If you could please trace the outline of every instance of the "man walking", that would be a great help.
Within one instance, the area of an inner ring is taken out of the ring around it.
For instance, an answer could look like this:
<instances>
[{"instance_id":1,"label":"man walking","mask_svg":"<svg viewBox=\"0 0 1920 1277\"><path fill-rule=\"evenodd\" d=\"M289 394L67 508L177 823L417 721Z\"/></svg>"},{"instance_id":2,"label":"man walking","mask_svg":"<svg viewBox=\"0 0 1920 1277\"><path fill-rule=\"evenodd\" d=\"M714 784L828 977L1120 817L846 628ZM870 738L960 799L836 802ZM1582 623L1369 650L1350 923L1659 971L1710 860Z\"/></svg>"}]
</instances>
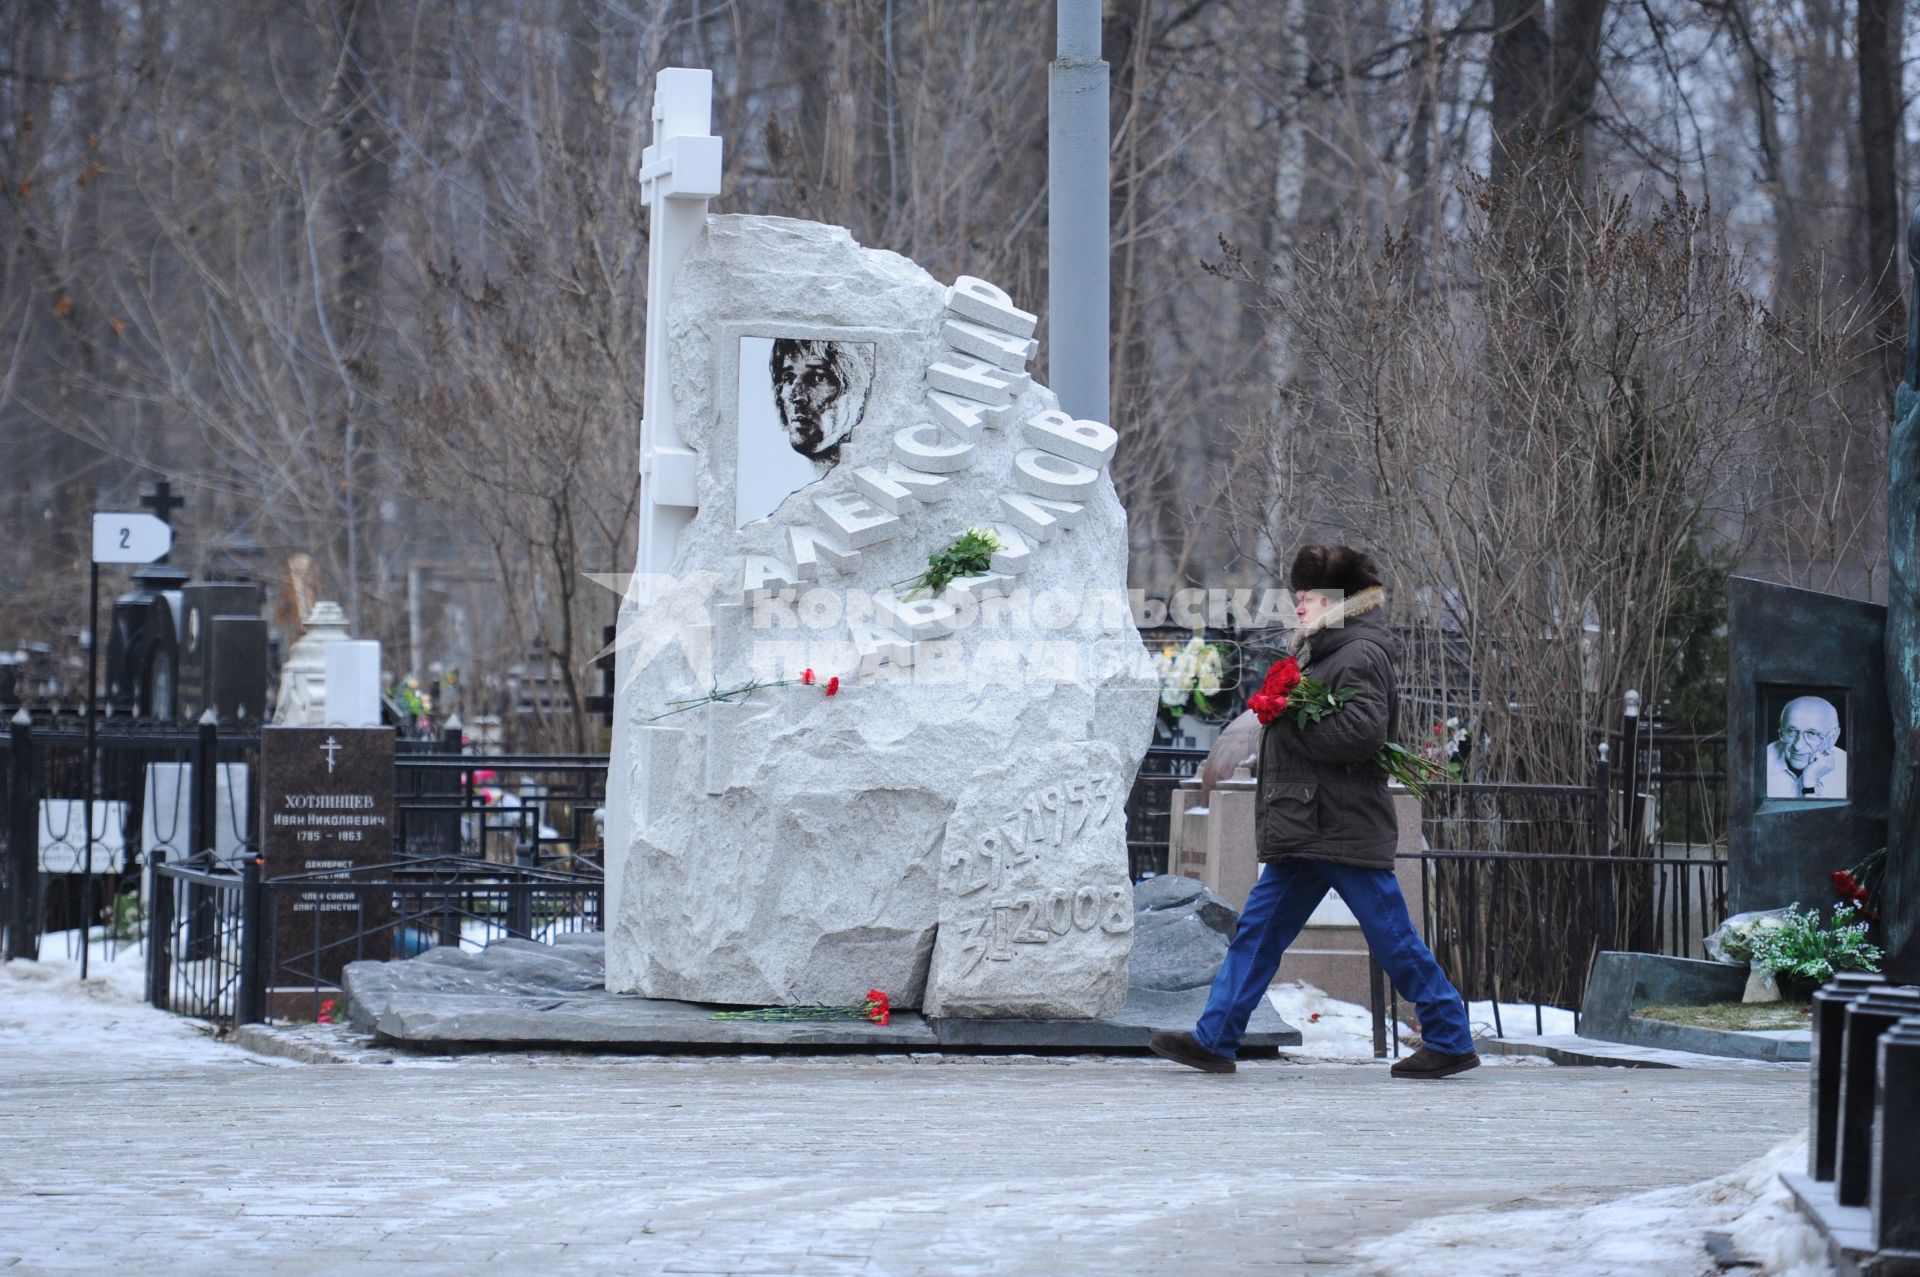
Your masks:
<instances>
[{"instance_id":1,"label":"man walking","mask_svg":"<svg viewBox=\"0 0 1920 1277\"><path fill-rule=\"evenodd\" d=\"M1393 869L1398 824L1376 754L1396 733L1395 642L1388 629L1381 575L1372 557L1344 546L1308 546L1297 554L1290 574L1300 623L1292 649L1307 673L1333 691L1354 693L1338 712L1302 727L1283 715L1260 732L1255 840L1263 871L1247 900L1236 934L1194 1031L1153 1034L1149 1048L1164 1058L1208 1072L1231 1073L1248 1020L1271 984L1282 957L1328 889L1336 890L1351 909L1373 953L1401 995L1417 1005L1425 1045L1392 1067L1393 1077L1437 1080L1479 1066L1463 1001L1415 930Z\"/></svg>"}]
</instances>

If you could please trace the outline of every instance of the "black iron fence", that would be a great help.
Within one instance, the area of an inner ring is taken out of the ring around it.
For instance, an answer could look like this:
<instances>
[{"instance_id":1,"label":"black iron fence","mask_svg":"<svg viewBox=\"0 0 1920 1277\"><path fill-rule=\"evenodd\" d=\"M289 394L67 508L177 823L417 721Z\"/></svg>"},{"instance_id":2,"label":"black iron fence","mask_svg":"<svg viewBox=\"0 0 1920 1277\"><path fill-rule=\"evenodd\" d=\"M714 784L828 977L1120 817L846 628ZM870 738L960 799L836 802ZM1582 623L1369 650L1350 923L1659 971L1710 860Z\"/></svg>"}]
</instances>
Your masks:
<instances>
[{"instance_id":1,"label":"black iron fence","mask_svg":"<svg viewBox=\"0 0 1920 1277\"><path fill-rule=\"evenodd\" d=\"M118 945L138 938L149 905L139 887L138 868L153 851L183 858L197 851L235 865L251 853L257 801L258 734L223 732L211 723L190 727L107 719L97 733L91 817L86 811L85 731L81 720L63 716L32 717L22 711L8 724L0 773L6 777L0 898L1 953L8 957L35 957L45 931L89 936L111 956Z\"/></svg>"},{"instance_id":2,"label":"black iron fence","mask_svg":"<svg viewBox=\"0 0 1920 1277\"><path fill-rule=\"evenodd\" d=\"M1183 781L1196 775L1207 756L1207 750L1157 747L1150 748L1143 758L1125 807L1130 873L1134 881L1168 872L1172 796Z\"/></svg>"},{"instance_id":3,"label":"black iron fence","mask_svg":"<svg viewBox=\"0 0 1920 1277\"><path fill-rule=\"evenodd\" d=\"M0 745L0 954L16 958L39 956L44 933L68 933L76 953L89 940L96 956L147 935L160 938L155 996L219 1021L236 1014L244 873L259 859L259 732L205 722L191 728L122 718L99 723L94 768L94 852L86 857L83 719L16 713ZM437 741L400 741L396 761L396 869L390 894L400 951L417 944L417 913L441 918L434 935L542 935L552 905L542 897L601 875L607 759L588 755L465 755L456 731ZM445 877L446 864L458 864L459 892L440 884L423 898L400 887ZM375 899L383 892L360 881L389 881L357 871L337 895ZM355 946L382 948L375 928L354 922ZM287 892L312 889L262 883L269 914ZM345 949L328 941L312 946L330 962ZM597 888L592 903L567 913L597 921ZM302 914L359 912L315 905Z\"/></svg>"},{"instance_id":4,"label":"black iron fence","mask_svg":"<svg viewBox=\"0 0 1920 1277\"><path fill-rule=\"evenodd\" d=\"M608 758L599 755L469 756L459 754L454 752L405 754L396 759L396 847L407 857L462 856L497 863L599 874L604 867L602 819Z\"/></svg>"},{"instance_id":5,"label":"black iron fence","mask_svg":"<svg viewBox=\"0 0 1920 1277\"><path fill-rule=\"evenodd\" d=\"M1465 999L1578 1009L1595 956L1606 949L1698 957L1699 940L1720 920L1725 906L1726 862L1716 858L1499 852L1429 851L1406 857L1420 861L1427 942Z\"/></svg>"},{"instance_id":6,"label":"black iron fence","mask_svg":"<svg viewBox=\"0 0 1920 1277\"><path fill-rule=\"evenodd\" d=\"M351 961L405 959L442 945L477 951L498 940L519 939L550 943L563 934L601 929L602 880L596 876L446 855L345 870L265 879L253 860L234 868L156 859L151 866L151 925L148 931L148 996L153 1006L227 1026L273 1018L315 1019L328 1001L337 1001L343 970Z\"/></svg>"}]
</instances>

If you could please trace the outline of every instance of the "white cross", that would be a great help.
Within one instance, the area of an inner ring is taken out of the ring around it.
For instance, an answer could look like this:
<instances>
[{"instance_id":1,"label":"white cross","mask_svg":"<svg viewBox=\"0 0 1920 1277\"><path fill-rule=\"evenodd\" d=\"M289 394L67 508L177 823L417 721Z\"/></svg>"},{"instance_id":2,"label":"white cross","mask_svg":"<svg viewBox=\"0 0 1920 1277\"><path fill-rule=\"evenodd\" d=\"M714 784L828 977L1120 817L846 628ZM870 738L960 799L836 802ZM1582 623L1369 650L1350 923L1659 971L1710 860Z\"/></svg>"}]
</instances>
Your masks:
<instances>
[{"instance_id":1,"label":"white cross","mask_svg":"<svg viewBox=\"0 0 1920 1277\"><path fill-rule=\"evenodd\" d=\"M699 504L695 455L678 431L669 377L667 320L673 282L682 261L704 228L708 200L721 192L723 141L711 133L712 72L704 69L668 68L658 73L652 109L654 140L643 152L637 177L650 212L644 387L640 456L642 480L638 560L636 567L642 604L650 601L649 579L669 572L681 530L690 522Z\"/></svg>"},{"instance_id":2,"label":"white cross","mask_svg":"<svg viewBox=\"0 0 1920 1277\"><path fill-rule=\"evenodd\" d=\"M342 747L334 736L330 735L328 739L321 747L322 751L326 754L329 774L333 773L335 769L335 755Z\"/></svg>"}]
</instances>

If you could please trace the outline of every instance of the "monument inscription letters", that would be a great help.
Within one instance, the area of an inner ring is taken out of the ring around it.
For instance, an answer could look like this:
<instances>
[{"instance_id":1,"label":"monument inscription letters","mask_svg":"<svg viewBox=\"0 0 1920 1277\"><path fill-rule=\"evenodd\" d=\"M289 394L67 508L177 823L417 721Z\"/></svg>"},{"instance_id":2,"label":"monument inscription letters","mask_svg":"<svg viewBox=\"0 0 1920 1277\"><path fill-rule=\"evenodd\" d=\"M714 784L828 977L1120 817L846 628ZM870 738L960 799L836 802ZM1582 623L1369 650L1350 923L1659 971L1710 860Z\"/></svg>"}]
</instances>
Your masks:
<instances>
[{"instance_id":1,"label":"monument inscription letters","mask_svg":"<svg viewBox=\"0 0 1920 1277\"><path fill-rule=\"evenodd\" d=\"M274 986L310 986L317 982L338 984L344 963L363 957L387 958L391 903L383 893L353 891L328 884L351 880L354 871L392 859L394 802L394 734L391 728L301 727L264 727L262 734L262 851L266 879L309 878L311 886L270 891L273 918Z\"/></svg>"}]
</instances>

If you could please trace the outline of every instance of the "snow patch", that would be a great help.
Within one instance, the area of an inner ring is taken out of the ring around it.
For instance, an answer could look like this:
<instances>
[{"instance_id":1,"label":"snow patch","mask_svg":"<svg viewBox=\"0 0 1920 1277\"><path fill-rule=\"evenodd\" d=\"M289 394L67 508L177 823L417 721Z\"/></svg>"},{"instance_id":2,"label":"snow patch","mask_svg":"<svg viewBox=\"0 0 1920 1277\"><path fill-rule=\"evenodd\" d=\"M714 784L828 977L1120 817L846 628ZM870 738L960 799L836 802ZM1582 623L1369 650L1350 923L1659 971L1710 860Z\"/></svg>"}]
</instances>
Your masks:
<instances>
[{"instance_id":1,"label":"snow patch","mask_svg":"<svg viewBox=\"0 0 1920 1277\"><path fill-rule=\"evenodd\" d=\"M210 1026L152 1008L144 1002L145 958L139 947L94 937L89 955L89 979L79 980L78 937L66 931L43 936L40 962L17 960L0 963L0 1059L9 1075L80 1071L107 1075L192 1065L266 1063L214 1040Z\"/></svg>"},{"instance_id":2,"label":"snow patch","mask_svg":"<svg viewBox=\"0 0 1920 1277\"><path fill-rule=\"evenodd\" d=\"M1713 1268L1704 1246L1708 1231L1729 1232L1735 1247L1761 1264L1756 1271L1780 1277L1826 1277L1835 1272L1819 1233L1791 1205L1779 1172L1805 1163L1807 1138L1803 1135L1724 1176L1585 1208L1537 1209L1439 1216L1358 1250L1363 1277L1420 1272L1474 1273L1478 1277L1531 1277L1547 1271L1558 1277L1613 1277L1628 1272L1640 1277L1693 1277Z\"/></svg>"}]
</instances>

